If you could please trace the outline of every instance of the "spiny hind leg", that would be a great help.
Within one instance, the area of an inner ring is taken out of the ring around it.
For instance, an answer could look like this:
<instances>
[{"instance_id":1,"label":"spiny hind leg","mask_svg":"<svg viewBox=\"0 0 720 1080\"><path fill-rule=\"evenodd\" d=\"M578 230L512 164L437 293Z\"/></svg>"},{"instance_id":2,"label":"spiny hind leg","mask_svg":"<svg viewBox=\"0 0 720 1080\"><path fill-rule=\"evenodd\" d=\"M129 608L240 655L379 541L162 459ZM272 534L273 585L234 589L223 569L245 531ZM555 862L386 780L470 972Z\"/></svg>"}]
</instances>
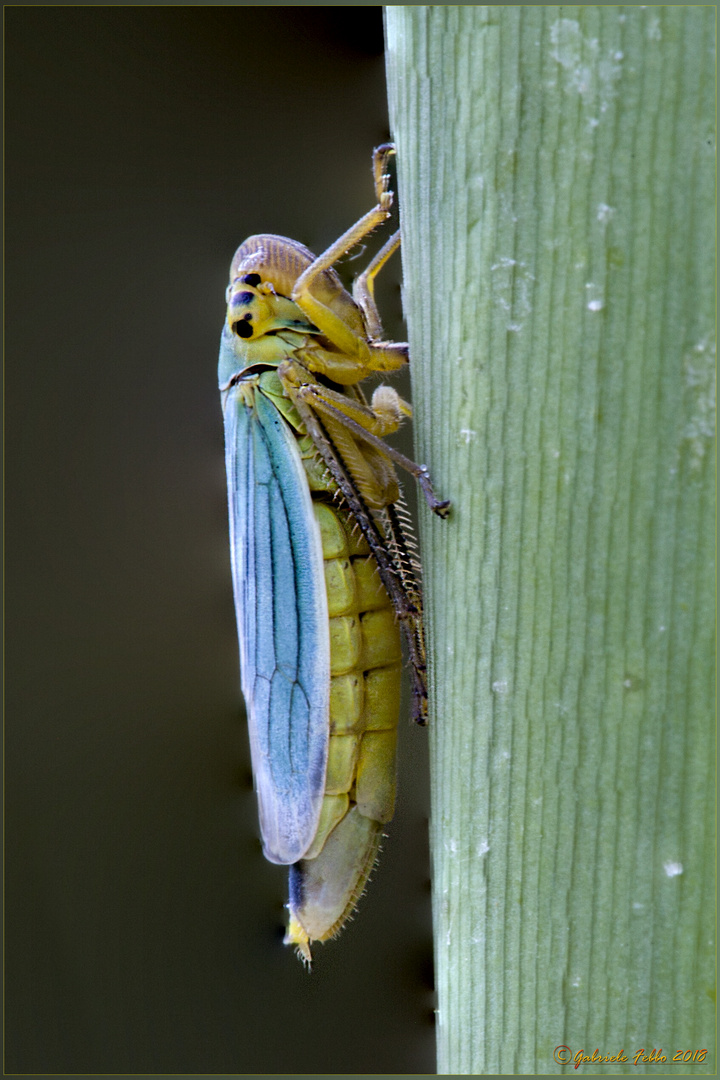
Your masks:
<instances>
[{"instance_id":1,"label":"spiny hind leg","mask_svg":"<svg viewBox=\"0 0 720 1080\"><path fill-rule=\"evenodd\" d=\"M329 432L313 409L299 396L291 393L290 397L296 407L306 431L310 436L317 452L327 467L341 494L363 533L377 562L381 578L399 617L416 612L415 605L406 590L400 573L389 550L387 542L375 517L368 507L352 476L350 468L335 445Z\"/></svg>"},{"instance_id":2,"label":"spiny hind leg","mask_svg":"<svg viewBox=\"0 0 720 1080\"><path fill-rule=\"evenodd\" d=\"M333 478L341 495L366 539L377 564L378 573L391 601L406 640L412 669L413 689L413 717L418 724L427 723L427 694L425 678L425 650L422 623L422 598L419 584L413 572L412 559L393 504L386 505L379 510L371 510L368 504L368 493L356 475L358 447L353 450L343 424L321 416L304 401L302 396L290 394L291 398L317 451ZM378 478L370 476L369 481L371 489L375 490ZM360 465L366 459L361 454Z\"/></svg>"}]
</instances>

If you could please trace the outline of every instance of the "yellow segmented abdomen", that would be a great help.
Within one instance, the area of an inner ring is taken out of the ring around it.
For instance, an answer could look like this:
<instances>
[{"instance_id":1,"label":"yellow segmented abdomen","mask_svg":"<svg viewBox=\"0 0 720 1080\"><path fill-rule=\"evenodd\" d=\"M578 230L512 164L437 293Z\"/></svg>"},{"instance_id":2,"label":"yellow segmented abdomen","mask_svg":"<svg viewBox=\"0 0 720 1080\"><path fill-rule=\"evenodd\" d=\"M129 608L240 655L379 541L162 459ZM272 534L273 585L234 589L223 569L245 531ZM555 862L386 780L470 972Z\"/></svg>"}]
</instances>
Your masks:
<instances>
[{"instance_id":1,"label":"yellow segmented abdomen","mask_svg":"<svg viewBox=\"0 0 720 1080\"><path fill-rule=\"evenodd\" d=\"M301 861L291 869L290 918L286 942L295 944L306 959L310 958L308 942L331 938L341 927L361 895L376 858L383 825L393 818L396 784L396 750L402 664L400 633L389 597L379 577L377 565L349 511L330 503L322 491L313 491L315 516L321 532L329 616L331 670L329 751L323 804L315 838Z\"/></svg>"},{"instance_id":2,"label":"yellow segmented abdomen","mask_svg":"<svg viewBox=\"0 0 720 1080\"><path fill-rule=\"evenodd\" d=\"M353 799L364 816L384 824L392 818L395 796L395 761L402 661L400 633L389 598L379 578L376 563L360 535L353 532L353 522L343 510L316 501L314 510L321 530L330 621L331 686L330 697L330 737L325 799Z\"/></svg>"}]
</instances>

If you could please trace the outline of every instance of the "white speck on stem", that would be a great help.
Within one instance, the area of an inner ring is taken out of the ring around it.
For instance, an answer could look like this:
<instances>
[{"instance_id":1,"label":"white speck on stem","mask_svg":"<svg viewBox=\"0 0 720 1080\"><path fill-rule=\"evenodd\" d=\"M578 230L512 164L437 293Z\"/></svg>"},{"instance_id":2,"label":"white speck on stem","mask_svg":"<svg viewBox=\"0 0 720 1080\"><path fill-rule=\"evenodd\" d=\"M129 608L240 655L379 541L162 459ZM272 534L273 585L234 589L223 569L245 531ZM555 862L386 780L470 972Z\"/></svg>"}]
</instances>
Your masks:
<instances>
[{"instance_id":1,"label":"white speck on stem","mask_svg":"<svg viewBox=\"0 0 720 1080\"><path fill-rule=\"evenodd\" d=\"M701 467L707 449L714 439L716 424L716 396L715 343L713 337L709 334L697 342L683 357L683 370L685 385L687 389L687 413L688 417L682 436L690 448L690 467L695 470Z\"/></svg>"},{"instance_id":2,"label":"white speck on stem","mask_svg":"<svg viewBox=\"0 0 720 1080\"><path fill-rule=\"evenodd\" d=\"M662 33L660 25L660 21L658 17L654 17L649 20L647 31L647 40L658 41L662 39Z\"/></svg>"},{"instance_id":3,"label":"white speck on stem","mask_svg":"<svg viewBox=\"0 0 720 1080\"><path fill-rule=\"evenodd\" d=\"M598 294L588 300L587 306L588 310L594 312L602 310L604 306L604 301ZM585 286L586 290L593 291L597 294L600 292L600 287L596 284L592 282L587 282Z\"/></svg>"},{"instance_id":4,"label":"white speck on stem","mask_svg":"<svg viewBox=\"0 0 720 1080\"><path fill-rule=\"evenodd\" d=\"M594 114L588 123L591 128L600 124L596 113L605 114L616 93L616 82L620 78L622 54L615 50L609 52L603 57L598 39L585 37L577 20L562 17L552 24L549 35L551 44L550 55L558 64L562 71L563 87L566 92L578 94L584 106Z\"/></svg>"},{"instance_id":5,"label":"white speck on stem","mask_svg":"<svg viewBox=\"0 0 720 1080\"><path fill-rule=\"evenodd\" d=\"M663 863L663 868L667 876L671 878L683 874L684 870L682 863L668 860Z\"/></svg>"},{"instance_id":6,"label":"white speck on stem","mask_svg":"<svg viewBox=\"0 0 720 1080\"><path fill-rule=\"evenodd\" d=\"M496 263L491 266L491 271L494 271L500 268L506 268L518 265L516 260L512 258L503 256Z\"/></svg>"},{"instance_id":7,"label":"white speck on stem","mask_svg":"<svg viewBox=\"0 0 720 1080\"><path fill-rule=\"evenodd\" d=\"M508 692L508 684L507 680L497 680L492 683L492 689L494 693L500 694L504 694Z\"/></svg>"}]
</instances>

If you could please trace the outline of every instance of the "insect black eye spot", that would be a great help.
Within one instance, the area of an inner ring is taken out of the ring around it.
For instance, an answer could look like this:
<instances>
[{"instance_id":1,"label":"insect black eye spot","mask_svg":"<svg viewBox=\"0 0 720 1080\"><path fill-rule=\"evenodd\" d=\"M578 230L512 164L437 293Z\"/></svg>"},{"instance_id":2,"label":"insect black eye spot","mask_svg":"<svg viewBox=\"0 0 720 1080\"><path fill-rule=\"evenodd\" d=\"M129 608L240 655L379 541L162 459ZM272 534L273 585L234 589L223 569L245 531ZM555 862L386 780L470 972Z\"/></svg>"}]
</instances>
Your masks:
<instances>
[{"instance_id":1,"label":"insect black eye spot","mask_svg":"<svg viewBox=\"0 0 720 1080\"><path fill-rule=\"evenodd\" d=\"M258 286L261 282L261 276L256 273L250 273L240 278L241 282L250 286L254 287Z\"/></svg>"},{"instance_id":2,"label":"insect black eye spot","mask_svg":"<svg viewBox=\"0 0 720 1080\"><path fill-rule=\"evenodd\" d=\"M240 338L250 338L253 334L253 328L248 321L243 319L244 320L239 320L233 324L233 330Z\"/></svg>"},{"instance_id":3,"label":"insect black eye spot","mask_svg":"<svg viewBox=\"0 0 720 1080\"><path fill-rule=\"evenodd\" d=\"M255 295L253 293L245 291L235 295L233 298L233 304L242 305L246 305L250 303L255 299Z\"/></svg>"}]
</instances>

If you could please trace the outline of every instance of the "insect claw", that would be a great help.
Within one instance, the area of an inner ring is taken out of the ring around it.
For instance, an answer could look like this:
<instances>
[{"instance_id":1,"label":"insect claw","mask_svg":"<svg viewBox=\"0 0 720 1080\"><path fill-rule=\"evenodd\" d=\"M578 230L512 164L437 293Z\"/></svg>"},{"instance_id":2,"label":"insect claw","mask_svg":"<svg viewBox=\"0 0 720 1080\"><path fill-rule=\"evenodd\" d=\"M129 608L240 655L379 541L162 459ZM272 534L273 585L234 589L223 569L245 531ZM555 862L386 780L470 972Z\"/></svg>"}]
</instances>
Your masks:
<instances>
[{"instance_id":1,"label":"insect claw","mask_svg":"<svg viewBox=\"0 0 720 1080\"><path fill-rule=\"evenodd\" d=\"M417 480L422 490L430 509L442 518L447 518L451 504L450 500L439 500L435 494L430 480L429 471L426 465L420 465L417 474Z\"/></svg>"}]
</instances>

